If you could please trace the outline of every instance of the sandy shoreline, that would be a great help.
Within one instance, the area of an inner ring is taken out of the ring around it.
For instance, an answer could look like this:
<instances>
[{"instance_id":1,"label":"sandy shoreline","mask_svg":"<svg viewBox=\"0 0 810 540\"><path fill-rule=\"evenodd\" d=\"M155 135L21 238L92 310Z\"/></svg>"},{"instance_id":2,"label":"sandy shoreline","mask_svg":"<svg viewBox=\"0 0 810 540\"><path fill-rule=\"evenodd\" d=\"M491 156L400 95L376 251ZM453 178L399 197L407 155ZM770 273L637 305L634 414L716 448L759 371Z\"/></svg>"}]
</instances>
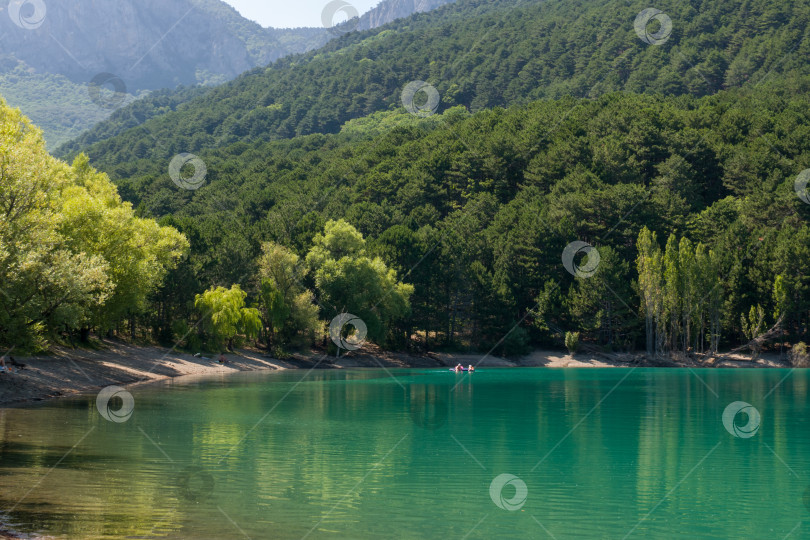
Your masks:
<instances>
[{"instance_id":1,"label":"sandy shoreline","mask_svg":"<svg viewBox=\"0 0 810 540\"><path fill-rule=\"evenodd\" d=\"M286 361L273 358L257 350L240 350L235 354L226 354L226 364L219 364L216 354L204 359L191 354L154 346L136 346L114 341L104 341L98 350L84 349L55 348L50 356L14 357L26 367L21 369L15 367L13 373L0 373L0 407L11 407L96 391L109 385L130 386L144 384L181 376L219 374L241 371L296 369L336 369L357 367L380 368L434 367L453 366L457 364L493 367L608 367L626 364L601 360L583 355L572 356L554 352L537 351L519 360L476 354L432 353L421 356L383 351L371 345L339 358L327 357L314 351L307 355L296 355Z\"/></svg>"},{"instance_id":2,"label":"sandy shoreline","mask_svg":"<svg viewBox=\"0 0 810 540\"><path fill-rule=\"evenodd\" d=\"M257 350L241 350L234 354L227 354L227 364L219 364L215 357L208 359L160 347L131 345L115 341L104 341L98 350L57 348L47 357L14 357L27 366L12 373L0 373L0 407L15 406L95 391L113 384L125 386L152 382L180 376L217 374L245 371L311 368L326 369L358 367L387 368L453 366L457 364L493 367L625 367L649 365L676 367L789 367L774 354L754 361L743 355L713 359L703 363L687 362L649 364L641 355L571 354L553 351L536 351L517 360L479 354L431 353L421 356L382 351L372 346L340 358L326 357L316 352L305 355L297 355L287 360L275 359Z\"/></svg>"},{"instance_id":3,"label":"sandy shoreline","mask_svg":"<svg viewBox=\"0 0 810 540\"><path fill-rule=\"evenodd\" d=\"M198 375L269 369L283 369L298 366L242 350L239 355L226 355L228 362L224 365L217 362L216 358L197 358L190 354L173 351L167 348L134 346L106 340L100 350L58 348L54 349L51 356L22 357L14 355L16 360L26 366L11 373L0 373L0 408L90 392L114 384L121 386L147 383L185 375Z\"/></svg>"}]
</instances>

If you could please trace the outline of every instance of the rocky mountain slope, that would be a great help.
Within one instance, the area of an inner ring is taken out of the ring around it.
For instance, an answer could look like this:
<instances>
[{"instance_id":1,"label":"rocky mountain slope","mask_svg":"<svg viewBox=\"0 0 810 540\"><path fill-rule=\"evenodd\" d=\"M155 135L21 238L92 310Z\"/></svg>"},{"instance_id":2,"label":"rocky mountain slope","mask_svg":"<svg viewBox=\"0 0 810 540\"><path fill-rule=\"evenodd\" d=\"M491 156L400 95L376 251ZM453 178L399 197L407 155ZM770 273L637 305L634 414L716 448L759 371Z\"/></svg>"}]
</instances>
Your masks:
<instances>
[{"instance_id":1,"label":"rocky mountain slope","mask_svg":"<svg viewBox=\"0 0 810 540\"><path fill-rule=\"evenodd\" d=\"M446 2L442 0L389 0L340 29L330 31L324 27L285 29L265 28L244 18L233 8L220 0L63 0L56 2L30 0L22 4L13 2L0 8L0 93L11 105L19 107L44 131L49 147L54 148L107 117L114 109L146 91L201 84L206 85L223 83L254 67L266 65L282 57L316 48L350 29L374 27L416 11L425 11Z\"/></svg>"},{"instance_id":2,"label":"rocky mountain slope","mask_svg":"<svg viewBox=\"0 0 810 540\"><path fill-rule=\"evenodd\" d=\"M385 0L379 4L373 9L361 16L356 27L357 30L366 30L376 28L400 18L406 17L415 13L427 12L448 3L454 0Z\"/></svg>"},{"instance_id":3,"label":"rocky mountain slope","mask_svg":"<svg viewBox=\"0 0 810 540\"><path fill-rule=\"evenodd\" d=\"M242 17L233 8L218 0L64 0L59 2L29 2L18 14L12 11L0 18L0 49L6 59L13 57L38 73L60 74L77 83L86 84L98 73L109 72L119 77L130 91L225 81L257 65L265 64L292 52L300 52L322 44L330 38L322 28L284 30L266 29Z\"/></svg>"}]
</instances>

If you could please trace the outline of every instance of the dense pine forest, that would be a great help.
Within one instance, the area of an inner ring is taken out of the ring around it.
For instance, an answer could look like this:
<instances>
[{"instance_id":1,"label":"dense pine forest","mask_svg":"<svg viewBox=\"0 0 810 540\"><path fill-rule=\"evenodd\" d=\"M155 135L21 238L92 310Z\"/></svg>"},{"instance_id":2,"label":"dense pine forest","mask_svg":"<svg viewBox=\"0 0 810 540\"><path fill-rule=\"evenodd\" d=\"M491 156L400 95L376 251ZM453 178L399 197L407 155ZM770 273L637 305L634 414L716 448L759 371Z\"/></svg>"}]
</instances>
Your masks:
<instances>
[{"instance_id":1,"label":"dense pine forest","mask_svg":"<svg viewBox=\"0 0 810 540\"><path fill-rule=\"evenodd\" d=\"M165 329L178 317L193 317L187 301L208 284L242 284L246 291L259 292L261 244L270 240L304 259L329 220L343 219L364 236L367 251L391 266L413 289L410 314L391 326L390 346L406 346L405 336L420 332L422 345L492 347L519 322L500 347L505 354L524 352L529 344L561 345L565 331L580 331L584 340L622 349L644 346L643 294L638 284L639 237L646 228L657 233L657 244L671 258L669 243L688 242L713 255L707 290L677 291L668 312L678 320L682 302L700 303L705 293L718 294L720 323L715 336L726 346L746 340L739 318L757 304L767 312L763 325L773 325L776 309L793 337L805 333L809 308L805 270L810 250L809 207L794 192L794 179L810 162L803 124L808 103L805 80L792 89L769 87L748 94L740 89L702 98L613 94L594 100L547 101L471 114L460 107L421 120L404 112L384 113L347 125L340 135L315 135L251 145L239 144L203 155L208 171L207 185L195 191L178 190L156 163L153 173L118 182L122 194L136 205L140 215L163 216L161 223L181 230L191 242L191 254L169 278L157 300L161 308L152 324ZM597 247L601 258L597 273L587 278L571 276L560 262L565 245L579 238ZM360 310L371 301L347 298L333 310ZM783 301L773 294L777 275L785 279L789 298ZM302 270L297 280L316 291L315 277ZM663 281L672 268L660 267L656 278ZM711 345L708 330L698 348ZM709 324L710 313L693 315Z\"/></svg>"},{"instance_id":2,"label":"dense pine forest","mask_svg":"<svg viewBox=\"0 0 810 540\"><path fill-rule=\"evenodd\" d=\"M278 354L323 341L325 324L342 311L364 319L372 341L399 350L463 349L519 356L534 347L588 346L611 351L645 350L650 354L715 352L747 344L753 352L806 341L810 319L810 202L806 189L810 152L807 7L784 2L686 2L658 6L671 20L671 34L638 34L633 21L645 6L606 1L524 3L464 1L372 30L348 34L311 53L287 58L214 89L161 93L132 104L59 151L73 167L49 160L34 140L30 152L77 186L88 174L111 189L89 164L110 175L124 203L108 192L107 207L123 213L132 227L153 227L149 235L129 234L126 262L100 248L116 234L84 241L88 231L113 225L57 226L54 233L84 258L85 271L108 264L109 277L88 283L76 299L24 299L29 281L15 284L13 271L3 277L12 308L0 316L1 342L81 338L91 331L145 338L198 350L256 342ZM20 231L38 231L22 222L0 238L4 250ZM1 209L11 216L18 196L6 191ZM30 179L10 172L22 191L31 190ZM23 269L27 256L22 250L10 260ZM8 140L29 140L28 129ZM132 264L147 276L124 271Z\"/></svg>"}]
</instances>

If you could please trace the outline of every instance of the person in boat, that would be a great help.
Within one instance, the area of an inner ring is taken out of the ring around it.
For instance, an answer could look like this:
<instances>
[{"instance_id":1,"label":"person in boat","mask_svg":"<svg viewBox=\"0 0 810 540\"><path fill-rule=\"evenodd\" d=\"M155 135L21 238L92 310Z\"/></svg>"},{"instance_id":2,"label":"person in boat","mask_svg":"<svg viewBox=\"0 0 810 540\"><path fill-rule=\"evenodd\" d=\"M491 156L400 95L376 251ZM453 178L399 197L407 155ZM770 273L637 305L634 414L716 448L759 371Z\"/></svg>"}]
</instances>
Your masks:
<instances>
[{"instance_id":1,"label":"person in boat","mask_svg":"<svg viewBox=\"0 0 810 540\"><path fill-rule=\"evenodd\" d=\"M463 366L459 363L455 368L456 373L457 372L460 372L464 370Z\"/></svg>"},{"instance_id":2,"label":"person in boat","mask_svg":"<svg viewBox=\"0 0 810 540\"><path fill-rule=\"evenodd\" d=\"M467 371L469 372L473 372L475 371L475 367L473 365L469 365Z\"/></svg>"}]
</instances>

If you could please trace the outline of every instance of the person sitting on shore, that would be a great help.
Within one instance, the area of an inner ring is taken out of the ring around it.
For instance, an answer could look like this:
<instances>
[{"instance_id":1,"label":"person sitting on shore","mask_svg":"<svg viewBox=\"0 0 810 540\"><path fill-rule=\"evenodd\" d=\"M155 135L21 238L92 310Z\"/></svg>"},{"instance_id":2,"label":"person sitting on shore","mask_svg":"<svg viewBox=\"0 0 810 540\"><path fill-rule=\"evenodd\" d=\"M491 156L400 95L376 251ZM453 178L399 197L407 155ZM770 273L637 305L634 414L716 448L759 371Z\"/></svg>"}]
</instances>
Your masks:
<instances>
[{"instance_id":1,"label":"person sitting on shore","mask_svg":"<svg viewBox=\"0 0 810 540\"><path fill-rule=\"evenodd\" d=\"M475 367L474 366L470 364L468 367L467 371L469 372L473 372L475 371Z\"/></svg>"},{"instance_id":2,"label":"person sitting on shore","mask_svg":"<svg viewBox=\"0 0 810 540\"><path fill-rule=\"evenodd\" d=\"M0 372L7 372L11 373L12 372L11 368L6 366L5 360L5 356L0 356Z\"/></svg>"},{"instance_id":3,"label":"person sitting on shore","mask_svg":"<svg viewBox=\"0 0 810 540\"><path fill-rule=\"evenodd\" d=\"M220 364L226 364L227 362L225 355L221 352L219 356L218 360Z\"/></svg>"}]
</instances>

